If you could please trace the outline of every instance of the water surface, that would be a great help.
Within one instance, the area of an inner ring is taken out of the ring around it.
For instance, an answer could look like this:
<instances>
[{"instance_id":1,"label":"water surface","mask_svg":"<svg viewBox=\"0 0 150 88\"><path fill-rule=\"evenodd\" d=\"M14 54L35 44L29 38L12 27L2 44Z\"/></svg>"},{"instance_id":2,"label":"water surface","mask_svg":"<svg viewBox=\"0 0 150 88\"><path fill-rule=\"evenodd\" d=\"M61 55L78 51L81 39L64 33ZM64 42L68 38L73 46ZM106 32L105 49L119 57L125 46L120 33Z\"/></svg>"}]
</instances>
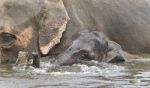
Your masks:
<instances>
[{"instance_id":1,"label":"water surface","mask_svg":"<svg viewBox=\"0 0 150 88\"><path fill-rule=\"evenodd\" d=\"M26 66L18 67L7 64L3 65L0 65L0 88L150 88L150 59L148 58L141 58L141 59L130 61L132 62L120 63L118 64L98 63L95 61L90 62L93 64L89 65L81 64L76 64L72 66L55 67L55 69L50 62L41 62L41 68L37 69L32 67L24 67Z\"/></svg>"}]
</instances>

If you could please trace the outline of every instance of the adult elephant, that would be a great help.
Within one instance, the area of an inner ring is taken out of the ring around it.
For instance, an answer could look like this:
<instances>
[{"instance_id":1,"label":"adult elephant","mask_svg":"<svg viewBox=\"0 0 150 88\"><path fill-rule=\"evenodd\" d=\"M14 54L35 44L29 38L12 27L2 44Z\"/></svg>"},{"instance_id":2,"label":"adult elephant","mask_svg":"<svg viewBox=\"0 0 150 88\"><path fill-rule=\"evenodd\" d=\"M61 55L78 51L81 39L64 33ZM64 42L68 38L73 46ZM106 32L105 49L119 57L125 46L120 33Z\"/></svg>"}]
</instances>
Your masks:
<instances>
[{"instance_id":1,"label":"adult elephant","mask_svg":"<svg viewBox=\"0 0 150 88\"><path fill-rule=\"evenodd\" d=\"M66 25L69 19L68 15L61 0L1 0L0 6L0 39L8 41L5 43L1 42L0 44L3 44L3 46L6 46L6 44L12 42L10 41L13 41L8 38L7 37L8 33L10 35L16 36L13 38L16 38L12 45L11 43L8 49L8 46L7 48L3 47L1 51L0 61L5 62L7 61L12 62L16 61L17 57L20 56L25 56L23 55L18 55L20 50L21 51L26 52L30 55L29 56L33 53L31 52L37 52L37 53L39 56L47 54L52 47L56 44L60 42L60 38L62 37L62 34L65 30ZM2 33L4 36L5 37L1 36Z\"/></svg>"},{"instance_id":2,"label":"adult elephant","mask_svg":"<svg viewBox=\"0 0 150 88\"><path fill-rule=\"evenodd\" d=\"M71 20L70 21L67 25L67 29L61 42L62 43L53 50L52 49L52 53L60 53L66 49L70 46L72 41L73 41L74 35L86 28L90 30L92 30L102 32L111 40L116 42L122 46L123 50L134 53L149 53L150 51L150 4L150 0L63 0L66 9L68 13Z\"/></svg>"}]
</instances>

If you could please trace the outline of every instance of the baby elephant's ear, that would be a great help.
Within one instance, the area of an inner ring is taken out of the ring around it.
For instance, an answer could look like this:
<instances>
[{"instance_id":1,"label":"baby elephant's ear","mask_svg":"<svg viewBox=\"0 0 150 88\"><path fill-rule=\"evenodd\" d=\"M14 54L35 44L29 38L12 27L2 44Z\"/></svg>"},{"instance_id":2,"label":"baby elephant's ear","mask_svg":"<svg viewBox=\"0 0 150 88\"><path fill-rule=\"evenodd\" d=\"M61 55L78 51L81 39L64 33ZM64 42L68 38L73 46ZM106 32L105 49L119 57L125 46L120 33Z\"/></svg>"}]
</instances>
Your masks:
<instances>
[{"instance_id":1,"label":"baby elephant's ear","mask_svg":"<svg viewBox=\"0 0 150 88\"><path fill-rule=\"evenodd\" d=\"M40 26L39 35L39 45L41 53L44 55L48 54L51 48L52 48L57 44L60 42L60 38L62 37L62 33L66 30L66 25L69 19L69 17L63 4L62 0L48 0L50 1L43 3L45 4L44 7L42 14L40 18L42 18L39 21Z\"/></svg>"}]
</instances>

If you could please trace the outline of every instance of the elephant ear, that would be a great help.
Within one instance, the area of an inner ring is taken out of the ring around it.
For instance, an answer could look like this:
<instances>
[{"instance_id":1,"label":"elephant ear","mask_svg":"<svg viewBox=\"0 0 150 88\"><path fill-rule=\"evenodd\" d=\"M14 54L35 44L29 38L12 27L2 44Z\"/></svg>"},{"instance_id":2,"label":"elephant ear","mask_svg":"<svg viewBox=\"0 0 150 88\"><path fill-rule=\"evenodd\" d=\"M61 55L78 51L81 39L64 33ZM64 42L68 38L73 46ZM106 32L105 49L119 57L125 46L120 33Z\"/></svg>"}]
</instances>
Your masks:
<instances>
[{"instance_id":1,"label":"elephant ear","mask_svg":"<svg viewBox=\"0 0 150 88\"><path fill-rule=\"evenodd\" d=\"M66 29L66 25L69 20L69 17L63 4L62 0L44 0L44 4L43 7L41 14L42 14L39 22L40 26L39 35L39 45L41 53L44 55L48 54L51 49L52 48L57 44L59 43L63 33Z\"/></svg>"}]
</instances>

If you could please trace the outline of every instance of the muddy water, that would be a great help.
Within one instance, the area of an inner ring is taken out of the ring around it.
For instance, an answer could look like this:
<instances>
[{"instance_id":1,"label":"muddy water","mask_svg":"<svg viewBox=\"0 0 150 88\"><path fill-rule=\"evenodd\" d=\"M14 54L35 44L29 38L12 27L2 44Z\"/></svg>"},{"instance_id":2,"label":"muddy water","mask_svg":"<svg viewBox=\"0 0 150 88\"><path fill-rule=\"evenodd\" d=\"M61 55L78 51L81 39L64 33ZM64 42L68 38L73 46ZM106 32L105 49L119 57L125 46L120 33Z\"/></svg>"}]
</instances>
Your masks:
<instances>
[{"instance_id":1,"label":"muddy water","mask_svg":"<svg viewBox=\"0 0 150 88\"><path fill-rule=\"evenodd\" d=\"M94 61L91 61L92 64L88 65L80 64L76 64L72 66L56 67L54 68L52 64L48 62L41 62L41 68L37 69L36 69L32 67L24 67L26 66L19 67L13 66L8 64L0 66L0 88L150 88L150 59L146 58L142 58L140 59L129 62L118 64L96 63L98 62Z\"/></svg>"}]
</instances>

